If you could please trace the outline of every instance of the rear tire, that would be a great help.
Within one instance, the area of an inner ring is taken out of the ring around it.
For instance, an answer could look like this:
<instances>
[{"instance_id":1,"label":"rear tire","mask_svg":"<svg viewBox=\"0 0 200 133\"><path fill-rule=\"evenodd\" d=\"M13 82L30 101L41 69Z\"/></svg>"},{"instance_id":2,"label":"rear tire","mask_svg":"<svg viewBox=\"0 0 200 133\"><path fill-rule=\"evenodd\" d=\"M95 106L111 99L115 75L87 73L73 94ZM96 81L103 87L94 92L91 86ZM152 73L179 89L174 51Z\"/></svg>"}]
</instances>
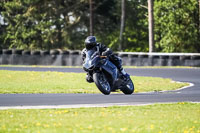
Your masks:
<instances>
[{"instance_id":1,"label":"rear tire","mask_svg":"<svg viewBox=\"0 0 200 133\"><path fill-rule=\"evenodd\" d=\"M110 85L105 76L104 73L100 72L101 73L94 73L93 75L93 79L97 87L103 94L108 95L110 94L111 90L111 89Z\"/></svg>"},{"instance_id":2,"label":"rear tire","mask_svg":"<svg viewBox=\"0 0 200 133\"><path fill-rule=\"evenodd\" d=\"M133 93L134 91L134 85L130 77L128 77L127 81L128 79L126 86L125 84L121 90L124 94L129 95Z\"/></svg>"}]
</instances>

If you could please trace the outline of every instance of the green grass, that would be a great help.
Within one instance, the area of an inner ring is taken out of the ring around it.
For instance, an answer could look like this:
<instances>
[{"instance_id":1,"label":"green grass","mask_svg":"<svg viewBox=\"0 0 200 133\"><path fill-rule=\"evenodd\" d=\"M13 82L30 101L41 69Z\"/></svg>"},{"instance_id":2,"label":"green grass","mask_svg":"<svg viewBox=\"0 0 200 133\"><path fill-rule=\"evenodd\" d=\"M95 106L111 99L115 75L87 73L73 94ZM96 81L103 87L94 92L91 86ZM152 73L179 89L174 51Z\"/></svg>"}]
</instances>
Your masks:
<instances>
[{"instance_id":1,"label":"green grass","mask_svg":"<svg viewBox=\"0 0 200 133\"><path fill-rule=\"evenodd\" d=\"M85 73L74 73L52 72L37 72L25 71L27 72L21 71L14 71L0 70L0 93L100 93L100 92L97 88L94 83L87 83L85 79ZM188 85L187 83L178 83L174 82L170 79L157 78L149 77L137 77L133 76L131 77L135 85L135 92L161 91L162 90L173 90Z\"/></svg>"},{"instance_id":2,"label":"green grass","mask_svg":"<svg viewBox=\"0 0 200 133\"><path fill-rule=\"evenodd\" d=\"M82 68L82 66L60 66L46 65L0 65L0 67L29 67L42 68Z\"/></svg>"},{"instance_id":3,"label":"green grass","mask_svg":"<svg viewBox=\"0 0 200 133\"><path fill-rule=\"evenodd\" d=\"M22 133L26 132L37 133L54 133L52 132L63 133L69 132L76 133L85 133L89 132L98 133L122 133L120 132L129 133L200 133L200 103L177 103L175 104L159 104L144 106L134 106L118 107L96 108L90 108L68 109L61 109L23 110L0 110L0 133L11 132L18 132Z\"/></svg>"}]
</instances>

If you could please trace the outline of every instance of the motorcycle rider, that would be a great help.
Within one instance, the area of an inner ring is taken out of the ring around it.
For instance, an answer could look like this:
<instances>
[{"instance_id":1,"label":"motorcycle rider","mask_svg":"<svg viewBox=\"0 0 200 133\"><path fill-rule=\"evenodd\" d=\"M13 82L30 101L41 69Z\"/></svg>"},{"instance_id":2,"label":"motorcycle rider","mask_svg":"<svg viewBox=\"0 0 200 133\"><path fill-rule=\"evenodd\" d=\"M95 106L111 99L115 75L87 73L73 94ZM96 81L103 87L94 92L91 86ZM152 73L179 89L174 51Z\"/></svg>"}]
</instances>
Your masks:
<instances>
[{"instance_id":1,"label":"motorcycle rider","mask_svg":"<svg viewBox=\"0 0 200 133\"><path fill-rule=\"evenodd\" d=\"M85 47L82 51L81 53L83 62L85 61L86 55L87 50L93 49L95 46L97 50L98 48L99 50L99 54L103 56L107 56L110 61L116 66L121 73L122 73L124 79L125 77L125 80L127 76L129 76L124 70L122 66L122 62L121 58L113 54L113 53L110 48L109 48L103 44L99 43L96 42L96 37L94 36L88 36L85 40ZM86 79L87 83L88 81L89 83L94 82L92 76L92 74L88 72L87 71Z\"/></svg>"}]
</instances>

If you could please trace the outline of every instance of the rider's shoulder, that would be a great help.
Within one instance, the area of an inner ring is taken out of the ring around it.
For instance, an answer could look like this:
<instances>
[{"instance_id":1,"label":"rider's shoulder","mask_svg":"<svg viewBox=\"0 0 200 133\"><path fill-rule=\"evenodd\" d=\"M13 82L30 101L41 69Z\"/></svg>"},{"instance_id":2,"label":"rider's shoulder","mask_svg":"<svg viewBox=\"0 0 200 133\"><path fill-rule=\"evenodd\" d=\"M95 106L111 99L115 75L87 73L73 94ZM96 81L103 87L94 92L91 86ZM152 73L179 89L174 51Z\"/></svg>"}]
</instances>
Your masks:
<instances>
[{"instance_id":1,"label":"rider's shoulder","mask_svg":"<svg viewBox=\"0 0 200 133\"><path fill-rule=\"evenodd\" d=\"M100 46L102 44L98 42L97 44L96 42L96 46Z\"/></svg>"},{"instance_id":2,"label":"rider's shoulder","mask_svg":"<svg viewBox=\"0 0 200 133\"><path fill-rule=\"evenodd\" d=\"M101 48L105 48L107 46L101 43L97 43L97 47L98 46Z\"/></svg>"}]
</instances>

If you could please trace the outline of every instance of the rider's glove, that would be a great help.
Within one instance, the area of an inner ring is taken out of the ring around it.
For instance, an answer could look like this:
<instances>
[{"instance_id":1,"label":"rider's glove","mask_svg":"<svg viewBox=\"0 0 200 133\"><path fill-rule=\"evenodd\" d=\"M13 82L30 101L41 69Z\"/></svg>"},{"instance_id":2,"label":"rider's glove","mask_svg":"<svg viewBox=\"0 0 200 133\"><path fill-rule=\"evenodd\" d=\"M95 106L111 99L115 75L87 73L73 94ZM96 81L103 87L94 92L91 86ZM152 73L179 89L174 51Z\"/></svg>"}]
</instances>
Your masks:
<instances>
[{"instance_id":1,"label":"rider's glove","mask_svg":"<svg viewBox=\"0 0 200 133\"><path fill-rule=\"evenodd\" d=\"M108 50L107 50L103 52L102 53L103 56L108 56L112 54L112 51Z\"/></svg>"}]
</instances>

